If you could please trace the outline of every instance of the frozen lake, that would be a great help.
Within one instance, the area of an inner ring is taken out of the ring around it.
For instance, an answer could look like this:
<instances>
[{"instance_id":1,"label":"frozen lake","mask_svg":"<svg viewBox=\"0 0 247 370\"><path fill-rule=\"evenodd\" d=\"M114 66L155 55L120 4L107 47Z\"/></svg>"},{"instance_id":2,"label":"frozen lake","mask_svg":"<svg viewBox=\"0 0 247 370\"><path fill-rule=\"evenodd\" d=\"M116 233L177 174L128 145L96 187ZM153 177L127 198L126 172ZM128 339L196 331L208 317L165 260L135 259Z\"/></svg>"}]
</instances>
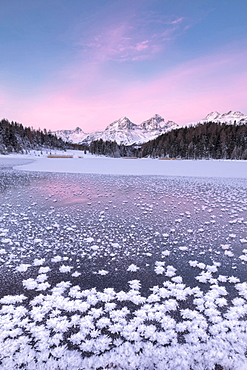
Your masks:
<instances>
[{"instance_id":1,"label":"frozen lake","mask_svg":"<svg viewBox=\"0 0 247 370\"><path fill-rule=\"evenodd\" d=\"M27 172L11 168L14 163L25 164L25 160L0 161L0 295L1 299L0 368L9 369L20 366L27 369L104 369L219 369L245 369L247 365L245 357L247 346L247 284L246 280L247 246L247 179L147 176L127 176L98 174Z\"/></svg>"}]
</instances>

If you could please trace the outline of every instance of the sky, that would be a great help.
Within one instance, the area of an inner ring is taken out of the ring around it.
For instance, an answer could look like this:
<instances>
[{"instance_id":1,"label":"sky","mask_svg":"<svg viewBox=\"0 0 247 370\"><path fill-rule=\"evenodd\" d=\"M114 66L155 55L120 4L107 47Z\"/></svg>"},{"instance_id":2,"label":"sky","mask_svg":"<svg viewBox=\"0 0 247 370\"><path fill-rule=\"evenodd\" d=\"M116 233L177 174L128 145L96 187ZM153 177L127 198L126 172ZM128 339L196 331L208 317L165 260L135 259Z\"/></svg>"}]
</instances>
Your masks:
<instances>
[{"instance_id":1,"label":"sky","mask_svg":"<svg viewBox=\"0 0 247 370\"><path fill-rule=\"evenodd\" d=\"M5 118L36 128L56 130L80 127L86 132L104 129L107 125L121 117L127 116L132 122L138 124L156 114L160 114L166 120L172 120L180 124L198 121L212 111L223 113L231 110L240 111L247 114L247 0L241 0L20 0L0 0L0 119Z\"/></svg>"}]
</instances>

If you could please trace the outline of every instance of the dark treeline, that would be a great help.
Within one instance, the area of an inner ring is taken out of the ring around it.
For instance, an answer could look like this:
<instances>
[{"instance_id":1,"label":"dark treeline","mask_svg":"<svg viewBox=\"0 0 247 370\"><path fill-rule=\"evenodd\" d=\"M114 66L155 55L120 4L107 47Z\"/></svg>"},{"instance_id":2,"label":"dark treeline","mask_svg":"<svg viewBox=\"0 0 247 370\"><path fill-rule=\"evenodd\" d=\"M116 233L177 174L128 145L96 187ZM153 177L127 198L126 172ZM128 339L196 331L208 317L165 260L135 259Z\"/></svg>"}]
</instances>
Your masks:
<instances>
[{"instance_id":1,"label":"dark treeline","mask_svg":"<svg viewBox=\"0 0 247 370\"><path fill-rule=\"evenodd\" d=\"M95 154L100 154L117 157L120 156L127 156L144 157L149 156L154 158L159 157L179 158L190 159L206 159L210 158L215 159L247 159L247 125L231 125L223 123L210 122L208 123L200 124L194 127L185 127L173 130L162 135L153 140L146 143L139 147L133 146L126 147L110 142L97 141L90 144L90 151Z\"/></svg>"},{"instance_id":2,"label":"dark treeline","mask_svg":"<svg viewBox=\"0 0 247 370\"><path fill-rule=\"evenodd\" d=\"M91 154L93 154L109 156L116 157L128 157L133 155L134 151L134 147L132 146L119 145L115 142L108 141L104 142L101 138L100 140L94 141L90 143L89 150Z\"/></svg>"},{"instance_id":3,"label":"dark treeline","mask_svg":"<svg viewBox=\"0 0 247 370\"><path fill-rule=\"evenodd\" d=\"M221 123L211 122L189 127L185 127L173 130L154 139L140 146L133 145L131 146L119 145L115 142L99 140L91 143L89 149L92 154L96 154L117 157L145 157L149 156L154 158L161 157L192 159L201 159L206 158L221 159L247 159L247 125L232 125ZM12 152L18 152L22 153L31 150L54 149L59 149L63 150L70 149L78 149L86 151L88 147L81 145L66 143L61 139L45 130L35 130L29 127L25 127L21 124L4 119L0 121L0 154L6 154Z\"/></svg>"},{"instance_id":4,"label":"dark treeline","mask_svg":"<svg viewBox=\"0 0 247 370\"><path fill-rule=\"evenodd\" d=\"M4 119L0 121L0 154L6 154L12 152L16 152L23 153L31 150L54 149L59 149L63 150L70 149L83 149L85 148L74 144L66 143L61 139L50 133L45 130L35 130L29 127L25 127L21 124L15 122L11 122L11 124L8 120Z\"/></svg>"},{"instance_id":5,"label":"dark treeline","mask_svg":"<svg viewBox=\"0 0 247 370\"><path fill-rule=\"evenodd\" d=\"M214 159L247 159L247 125L231 125L223 123L210 122L208 123L200 124L194 127L186 127L174 130L171 131L149 142L142 145L141 156L164 157L169 157L191 159L213 158Z\"/></svg>"}]
</instances>

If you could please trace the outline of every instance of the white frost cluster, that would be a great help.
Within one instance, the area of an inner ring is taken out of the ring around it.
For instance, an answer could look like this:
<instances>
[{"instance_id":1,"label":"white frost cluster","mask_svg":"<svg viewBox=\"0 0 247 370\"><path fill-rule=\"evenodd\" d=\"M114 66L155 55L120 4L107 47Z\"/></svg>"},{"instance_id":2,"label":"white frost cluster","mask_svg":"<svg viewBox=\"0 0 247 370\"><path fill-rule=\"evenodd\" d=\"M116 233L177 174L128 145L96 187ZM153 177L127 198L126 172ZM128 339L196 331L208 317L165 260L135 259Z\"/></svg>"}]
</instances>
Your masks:
<instances>
[{"instance_id":1,"label":"white frost cluster","mask_svg":"<svg viewBox=\"0 0 247 370\"><path fill-rule=\"evenodd\" d=\"M94 369L101 368L174 370L205 369L214 370L216 362L227 369L239 370L246 361L245 354L247 347L246 317L247 311L247 283L233 276L229 277L221 275L213 279L220 264L207 265L196 261L189 261L190 266L202 270L196 279L203 283L209 283L209 288L202 290L197 286L193 288L185 285L181 276L176 275L176 269L170 265L165 267L165 263L157 260L155 266L156 273L163 272L164 284L151 287L149 296L142 296L140 280L129 280L129 291L119 291L109 288L99 291L95 288L83 290L78 285L74 286L68 281L63 281L51 287L46 274L50 269L44 266L40 267L36 278L23 279L24 288L35 293L31 300L24 294L3 297L0 301L2 305L0 313L0 354L1 368L6 369L18 368L33 369ZM231 300L226 287L228 283L235 284L236 297ZM60 272L70 272L71 267L63 265L59 267ZM100 270L101 275L105 275L106 270ZM68 344L74 348L69 350ZM41 266L36 261L35 266Z\"/></svg>"}]
</instances>

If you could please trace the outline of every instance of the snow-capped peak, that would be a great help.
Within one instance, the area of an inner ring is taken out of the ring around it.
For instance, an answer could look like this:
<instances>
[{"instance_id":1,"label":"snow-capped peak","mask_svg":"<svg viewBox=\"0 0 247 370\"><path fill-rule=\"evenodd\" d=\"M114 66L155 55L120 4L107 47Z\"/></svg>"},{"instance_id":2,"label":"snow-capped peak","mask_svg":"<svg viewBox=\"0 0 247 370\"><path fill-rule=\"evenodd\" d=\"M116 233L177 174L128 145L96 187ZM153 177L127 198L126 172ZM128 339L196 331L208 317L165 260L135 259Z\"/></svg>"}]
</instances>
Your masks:
<instances>
[{"instance_id":1,"label":"snow-capped peak","mask_svg":"<svg viewBox=\"0 0 247 370\"><path fill-rule=\"evenodd\" d=\"M141 123L138 127L146 131L161 131L162 133L165 131L178 127L178 123L177 125L174 121L168 120L169 121L165 122L164 118L157 114L154 115L154 116L147 120Z\"/></svg>"},{"instance_id":2,"label":"snow-capped peak","mask_svg":"<svg viewBox=\"0 0 247 370\"><path fill-rule=\"evenodd\" d=\"M76 133L83 133L83 130L79 127L75 127L77 128L73 131Z\"/></svg>"},{"instance_id":3,"label":"snow-capped peak","mask_svg":"<svg viewBox=\"0 0 247 370\"><path fill-rule=\"evenodd\" d=\"M206 116L206 117L198 121L190 122L180 127L194 127L199 124L203 124L211 122L221 123L230 124L228 125L235 124L240 125L247 124L247 115L246 115L239 111L233 111L231 110L227 112L222 114L217 111L213 111L207 115Z\"/></svg>"},{"instance_id":4,"label":"snow-capped peak","mask_svg":"<svg viewBox=\"0 0 247 370\"><path fill-rule=\"evenodd\" d=\"M76 127L76 129L72 130L58 130L51 133L54 134L58 137L60 138L64 141L74 143L81 143L88 134L85 133L80 127Z\"/></svg>"},{"instance_id":5,"label":"snow-capped peak","mask_svg":"<svg viewBox=\"0 0 247 370\"><path fill-rule=\"evenodd\" d=\"M158 114L155 115L139 124L136 124L131 121L125 116L113 122L107 126L105 130L94 132L90 134L84 133L81 128L78 127L74 130L62 130L54 132L57 136L62 138L65 141L76 143L85 143L89 144L93 141L102 139L104 141L115 141L119 144L129 145L136 144L141 144L153 139L166 132L179 127L179 125L172 121L166 121ZM233 124L243 124L247 123L247 116L239 111L231 111L221 114L217 111L213 111L206 116L205 118L198 122L191 123L184 126L196 125L199 123L215 122Z\"/></svg>"},{"instance_id":6,"label":"snow-capped peak","mask_svg":"<svg viewBox=\"0 0 247 370\"><path fill-rule=\"evenodd\" d=\"M164 118L157 114L154 115L154 116L147 120L142 122L139 126L141 129L148 130L157 130L161 129L161 122L163 125L164 121Z\"/></svg>"},{"instance_id":7,"label":"snow-capped peak","mask_svg":"<svg viewBox=\"0 0 247 370\"><path fill-rule=\"evenodd\" d=\"M227 116L225 117L235 117L237 118L241 117L241 118L245 116L242 112L238 111L230 111L221 115L223 117Z\"/></svg>"},{"instance_id":8,"label":"snow-capped peak","mask_svg":"<svg viewBox=\"0 0 247 370\"><path fill-rule=\"evenodd\" d=\"M218 116L219 118L220 114L220 113L216 111L214 111L210 113L202 120L208 121L217 119Z\"/></svg>"},{"instance_id":9,"label":"snow-capped peak","mask_svg":"<svg viewBox=\"0 0 247 370\"><path fill-rule=\"evenodd\" d=\"M107 129L105 130L110 130L114 129L121 130L129 130L133 129L136 125L132 122L126 117L123 117L113 122L105 128Z\"/></svg>"},{"instance_id":10,"label":"snow-capped peak","mask_svg":"<svg viewBox=\"0 0 247 370\"><path fill-rule=\"evenodd\" d=\"M113 122L107 126L105 130L101 131L94 132L90 134L86 134L78 127L74 130L62 130L54 132L59 137L67 141L78 143L86 143L88 144L95 140L111 141L115 141L119 144L129 145L136 144L141 144L150 140L154 139L158 136L174 128L177 128L178 126L175 122L171 121L165 122L164 118L159 115L160 114L155 114L154 116L138 125L129 120L126 116L119 119Z\"/></svg>"},{"instance_id":11,"label":"snow-capped peak","mask_svg":"<svg viewBox=\"0 0 247 370\"><path fill-rule=\"evenodd\" d=\"M247 116L242 113L243 112L237 111L229 111L225 113L221 114L220 113L215 111L208 114L201 122L209 122L211 121L225 123L241 123L246 121L247 123Z\"/></svg>"},{"instance_id":12,"label":"snow-capped peak","mask_svg":"<svg viewBox=\"0 0 247 370\"><path fill-rule=\"evenodd\" d=\"M104 131L93 134L94 138L90 135L87 140L97 140L101 138L105 141L115 141L119 144L129 145L136 144L141 144L148 141L153 139L162 134L166 132L172 128L176 128L178 125L172 121L165 122L163 118L160 115L156 114L154 116L138 125L133 123L126 117L121 118L107 126L107 127Z\"/></svg>"}]
</instances>

